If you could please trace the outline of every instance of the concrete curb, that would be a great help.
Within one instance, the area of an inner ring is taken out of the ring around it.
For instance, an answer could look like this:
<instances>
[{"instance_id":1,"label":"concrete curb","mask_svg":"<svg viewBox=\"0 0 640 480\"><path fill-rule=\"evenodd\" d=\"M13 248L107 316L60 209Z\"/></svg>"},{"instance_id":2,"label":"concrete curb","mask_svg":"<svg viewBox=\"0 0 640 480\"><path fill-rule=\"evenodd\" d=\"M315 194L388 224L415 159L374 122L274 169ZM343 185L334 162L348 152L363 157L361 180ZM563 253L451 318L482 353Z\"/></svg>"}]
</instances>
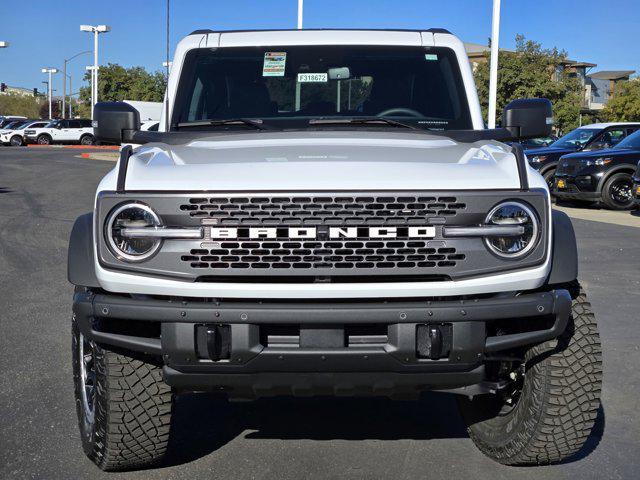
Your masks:
<instances>
[{"instance_id":1,"label":"concrete curb","mask_svg":"<svg viewBox=\"0 0 640 480\"><path fill-rule=\"evenodd\" d=\"M89 159L105 161L109 161L116 162L119 157L119 153L113 152L85 152L75 156L78 158Z\"/></svg>"}]
</instances>

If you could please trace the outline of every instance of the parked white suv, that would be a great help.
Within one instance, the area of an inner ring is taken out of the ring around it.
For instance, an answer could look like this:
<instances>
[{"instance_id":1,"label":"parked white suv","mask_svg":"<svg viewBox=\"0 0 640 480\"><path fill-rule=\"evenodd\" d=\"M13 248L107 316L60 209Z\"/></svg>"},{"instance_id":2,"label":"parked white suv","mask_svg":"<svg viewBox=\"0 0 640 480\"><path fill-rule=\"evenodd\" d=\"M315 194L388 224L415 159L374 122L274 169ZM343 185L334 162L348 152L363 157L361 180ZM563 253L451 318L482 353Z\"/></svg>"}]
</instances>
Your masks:
<instances>
[{"instance_id":1,"label":"parked white suv","mask_svg":"<svg viewBox=\"0 0 640 480\"><path fill-rule=\"evenodd\" d=\"M170 444L172 407L176 394L211 390L239 400L272 395L380 395L414 397L428 389L456 393L473 442L487 455L504 464L536 464L562 461L579 450L587 440L600 406L601 356L596 321L578 281L576 241L569 217L552 209L548 187L541 175L528 165L521 145L504 142L549 135L553 108L547 99L514 100L503 110L503 128L485 129L469 62L462 42L444 29L416 31L373 31L359 30L195 32L178 44L168 84L168 105L156 131L141 131L139 112L126 103L98 103L94 110L96 140L123 145L117 166L100 181L92 211L75 221L69 247L69 280L76 286L72 316L73 361L77 411L84 451L103 470L143 468L160 460Z\"/></svg>"},{"instance_id":2,"label":"parked white suv","mask_svg":"<svg viewBox=\"0 0 640 480\"><path fill-rule=\"evenodd\" d=\"M36 143L42 145L47 145L55 143L72 143L86 145L93 145L94 141L93 130L91 120L85 119L63 119L61 120L53 120L43 128L25 129L25 136L27 143Z\"/></svg>"},{"instance_id":3,"label":"parked white suv","mask_svg":"<svg viewBox=\"0 0 640 480\"><path fill-rule=\"evenodd\" d=\"M13 146L21 146L25 144L24 136L26 129L36 129L45 127L51 121L47 120L38 120L24 123L15 129L13 130L0 130L0 143Z\"/></svg>"}]
</instances>

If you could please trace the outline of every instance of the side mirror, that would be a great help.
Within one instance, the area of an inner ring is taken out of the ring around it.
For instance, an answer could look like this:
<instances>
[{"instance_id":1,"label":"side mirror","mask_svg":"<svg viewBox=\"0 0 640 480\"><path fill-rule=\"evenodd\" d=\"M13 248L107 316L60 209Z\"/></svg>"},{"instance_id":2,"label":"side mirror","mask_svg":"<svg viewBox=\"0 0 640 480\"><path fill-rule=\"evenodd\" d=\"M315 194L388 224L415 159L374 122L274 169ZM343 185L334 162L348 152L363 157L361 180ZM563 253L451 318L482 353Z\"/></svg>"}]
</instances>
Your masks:
<instances>
[{"instance_id":1,"label":"side mirror","mask_svg":"<svg viewBox=\"0 0 640 480\"><path fill-rule=\"evenodd\" d=\"M511 102L504 108L502 119L503 128L509 131L514 138L519 139L523 139L550 136L553 123L552 105L549 99L519 99Z\"/></svg>"},{"instance_id":2,"label":"side mirror","mask_svg":"<svg viewBox=\"0 0 640 480\"><path fill-rule=\"evenodd\" d=\"M140 118L138 110L129 104L124 102L99 102L94 107L94 118L92 123L96 140L102 143L118 144L130 142L135 132L140 130Z\"/></svg>"}]
</instances>

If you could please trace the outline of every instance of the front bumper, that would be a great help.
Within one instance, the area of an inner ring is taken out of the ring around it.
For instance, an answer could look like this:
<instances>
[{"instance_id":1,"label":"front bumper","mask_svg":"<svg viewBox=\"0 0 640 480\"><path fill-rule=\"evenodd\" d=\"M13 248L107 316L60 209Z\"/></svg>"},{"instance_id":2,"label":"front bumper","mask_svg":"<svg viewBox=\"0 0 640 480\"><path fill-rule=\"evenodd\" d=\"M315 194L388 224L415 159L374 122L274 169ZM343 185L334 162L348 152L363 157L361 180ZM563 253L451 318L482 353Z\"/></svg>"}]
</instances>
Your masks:
<instances>
[{"instance_id":1,"label":"front bumper","mask_svg":"<svg viewBox=\"0 0 640 480\"><path fill-rule=\"evenodd\" d=\"M74 316L82 334L101 344L160 357L164 365L164 378L168 384L181 391L218 390L235 397L255 397L280 394L308 395L321 394L350 395L407 395L430 389L451 390L480 385L486 380L484 366L487 356L555 338L565 330L571 307L571 296L564 290L457 300L422 299L383 301L251 301L136 298L78 290L74 297ZM432 342L425 356L425 328L444 332L437 346ZM211 352L225 342L220 356ZM226 337L214 332L227 331Z\"/></svg>"},{"instance_id":2,"label":"front bumper","mask_svg":"<svg viewBox=\"0 0 640 480\"><path fill-rule=\"evenodd\" d=\"M599 201L601 198L601 193L599 190L599 182L602 177L602 173L586 173L578 175L570 175L556 172L553 185L552 193L557 197L563 199L591 201Z\"/></svg>"}]
</instances>

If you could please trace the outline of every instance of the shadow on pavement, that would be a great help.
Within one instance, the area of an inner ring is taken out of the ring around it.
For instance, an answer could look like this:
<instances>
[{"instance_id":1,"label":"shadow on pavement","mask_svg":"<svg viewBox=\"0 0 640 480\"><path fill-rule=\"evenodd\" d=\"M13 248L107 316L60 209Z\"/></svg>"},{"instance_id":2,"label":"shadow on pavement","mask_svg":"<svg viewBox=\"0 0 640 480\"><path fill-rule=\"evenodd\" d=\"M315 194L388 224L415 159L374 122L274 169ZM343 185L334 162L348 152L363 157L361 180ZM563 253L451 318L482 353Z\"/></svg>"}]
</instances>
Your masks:
<instances>
[{"instance_id":1,"label":"shadow on pavement","mask_svg":"<svg viewBox=\"0 0 640 480\"><path fill-rule=\"evenodd\" d=\"M335 398L331 397L301 398L279 397L244 403L231 403L220 397L209 394L186 394L178 397L174 411L172 435L166 460L163 466L174 466L194 461L215 451L245 432L248 439L315 440L387 440L408 439L421 440L455 438L467 438L467 432L458 411L455 396L435 393L426 393L419 402L394 401L384 398ZM604 409L600 405L594 428L584 448L562 463L571 463L586 457L598 447L604 433L605 423Z\"/></svg>"},{"instance_id":2,"label":"shadow on pavement","mask_svg":"<svg viewBox=\"0 0 640 480\"><path fill-rule=\"evenodd\" d=\"M376 440L454 438L463 438L467 436L466 429L459 415L455 399L452 395L428 393L419 401L394 401L384 398L335 398L331 397L299 398L280 397L265 399L247 403L230 403L218 397L207 394L192 394L179 396L175 408L172 434L166 465L175 465L193 461L216 450L247 430L246 438L295 440L299 439L328 440L340 439L353 440L372 439Z\"/></svg>"}]
</instances>

